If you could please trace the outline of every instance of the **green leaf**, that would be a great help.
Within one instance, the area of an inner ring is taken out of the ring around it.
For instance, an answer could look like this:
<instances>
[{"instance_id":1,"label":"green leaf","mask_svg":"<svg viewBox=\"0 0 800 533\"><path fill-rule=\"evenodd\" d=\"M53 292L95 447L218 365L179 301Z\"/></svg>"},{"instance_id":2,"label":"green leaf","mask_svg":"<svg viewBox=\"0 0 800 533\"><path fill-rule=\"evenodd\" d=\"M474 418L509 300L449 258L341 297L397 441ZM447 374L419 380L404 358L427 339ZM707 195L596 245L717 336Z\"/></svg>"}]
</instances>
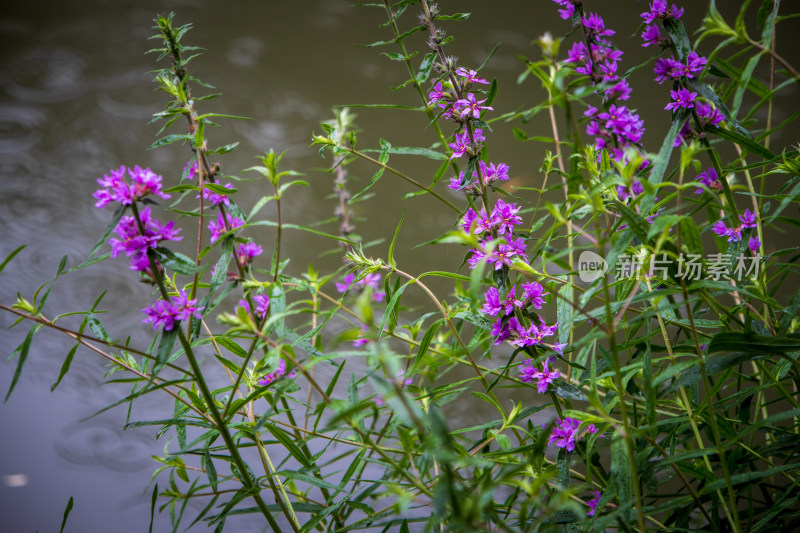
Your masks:
<instances>
[{"instance_id":1,"label":"green leaf","mask_svg":"<svg viewBox=\"0 0 800 533\"><path fill-rule=\"evenodd\" d=\"M417 82L421 84L424 83L429 79L431 70L434 64L434 61L436 57L436 52L430 52L425 55L420 65L416 78Z\"/></svg>"},{"instance_id":2,"label":"green leaf","mask_svg":"<svg viewBox=\"0 0 800 533\"><path fill-rule=\"evenodd\" d=\"M397 238L405 216L406 210L404 209L399 222L395 230L394 235L389 247L388 254L388 261L390 265L394 268L396 268L396 263L394 259L394 251Z\"/></svg>"},{"instance_id":3,"label":"green leaf","mask_svg":"<svg viewBox=\"0 0 800 533\"><path fill-rule=\"evenodd\" d=\"M149 529L148 528L149 533L152 533L153 529L154 514L156 503L158 492L158 484L156 483L153 490L151 498L150 518Z\"/></svg>"},{"instance_id":4,"label":"green leaf","mask_svg":"<svg viewBox=\"0 0 800 533\"><path fill-rule=\"evenodd\" d=\"M766 148L753 140L745 136L728 129L711 126L707 126L703 129L708 132L714 133L721 137L729 140L766 159L773 159L778 157Z\"/></svg>"},{"instance_id":5,"label":"green leaf","mask_svg":"<svg viewBox=\"0 0 800 533\"><path fill-rule=\"evenodd\" d=\"M159 147L179 141L191 141L195 138L189 134L171 134L161 138L157 140L148 147L148 150L154 149Z\"/></svg>"},{"instance_id":6,"label":"green leaf","mask_svg":"<svg viewBox=\"0 0 800 533\"><path fill-rule=\"evenodd\" d=\"M722 332L714 336L708 346L708 353L727 352L737 352L753 354L788 354L800 350L800 335L790 335L783 337L760 336L751 333L735 332Z\"/></svg>"},{"instance_id":7,"label":"green leaf","mask_svg":"<svg viewBox=\"0 0 800 533\"><path fill-rule=\"evenodd\" d=\"M177 273L185 275L192 275L202 271L203 267L195 264L195 262L186 256L177 252L173 252L166 248L158 247L153 250L157 260L165 267Z\"/></svg>"},{"instance_id":8,"label":"green leaf","mask_svg":"<svg viewBox=\"0 0 800 533\"><path fill-rule=\"evenodd\" d=\"M68 517L73 507L73 498L71 495L64 511L60 531L60 533L63 533Z\"/></svg>"},{"instance_id":9,"label":"green leaf","mask_svg":"<svg viewBox=\"0 0 800 533\"><path fill-rule=\"evenodd\" d=\"M32 340L36 332L44 325L36 322L31 328L23 341L15 350L12 354L11 358L18 355L19 359L8 391L3 402L7 402L17 383L21 374L22 369L26 361Z\"/></svg>"},{"instance_id":10,"label":"green leaf","mask_svg":"<svg viewBox=\"0 0 800 533\"><path fill-rule=\"evenodd\" d=\"M27 246L25 245L21 245L11 252L3 261L0 265L0 272L2 272L9 262L20 252Z\"/></svg>"}]
</instances>

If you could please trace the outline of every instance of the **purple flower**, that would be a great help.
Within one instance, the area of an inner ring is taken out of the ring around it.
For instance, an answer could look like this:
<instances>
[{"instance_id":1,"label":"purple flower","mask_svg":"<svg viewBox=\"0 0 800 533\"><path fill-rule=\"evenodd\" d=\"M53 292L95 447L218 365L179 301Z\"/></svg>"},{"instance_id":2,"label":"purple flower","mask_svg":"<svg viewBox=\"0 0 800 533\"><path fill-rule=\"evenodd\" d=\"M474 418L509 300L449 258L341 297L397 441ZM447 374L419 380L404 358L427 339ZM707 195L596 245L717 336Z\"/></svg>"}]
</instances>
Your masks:
<instances>
[{"instance_id":1,"label":"purple flower","mask_svg":"<svg viewBox=\"0 0 800 533\"><path fill-rule=\"evenodd\" d=\"M150 306L141 310L147 316L142 322L146 323L153 322L153 329L157 331L159 327L163 326L165 331L171 331L178 321L192 317L202 318L201 311L203 307L197 307L197 300L188 298L187 294L183 290L179 290L178 296L171 301L163 300L159 300L155 302Z\"/></svg>"},{"instance_id":2,"label":"purple flower","mask_svg":"<svg viewBox=\"0 0 800 533\"><path fill-rule=\"evenodd\" d=\"M554 380L560 377L560 373L554 369L552 371L548 369L549 360L545 360L542 371L540 371L534 367L532 361L528 361L521 371L521 381L527 383L535 379L537 380L537 391L541 394L547 392L549 384L552 384Z\"/></svg>"},{"instance_id":3,"label":"purple flower","mask_svg":"<svg viewBox=\"0 0 800 533\"><path fill-rule=\"evenodd\" d=\"M256 318L265 319L269 308L270 298L265 294L254 294L251 298L256 307ZM249 313L250 309L249 303L243 299L239 301L238 305L243 308Z\"/></svg>"},{"instance_id":4,"label":"purple flower","mask_svg":"<svg viewBox=\"0 0 800 533\"><path fill-rule=\"evenodd\" d=\"M757 255L759 250L761 246L761 243L757 235L754 235L749 238L748 246L750 250L753 255Z\"/></svg>"},{"instance_id":5,"label":"purple flower","mask_svg":"<svg viewBox=\"0 0 800 533\"><path fill-rule=\"evenodd\" d=\"M587 37L590 41L594 41L597 37L604 36L611 36L615 34L615 31L606 29L602 18L598 15L592 12L588 17L584 17L582 21L585 29L589 31L586 32Z\"/></svg>"},{"instance_id":6,"label":"purple flower","mask_svg":"<svg viewBox=\"0 0 800 533\"><path fill-rule=\"evenodd\" d=\"M548 445L555 443L557 447L564 448L569 452L574 451L576 436L577 431L580 425L580 421L572 418L566 418L556 423L550 435L548 441Z\"/></svg>"},{"instance_id":7,"label":"purple flower","mask_svg":"<svg viewBox=\"0 0 800 533\"><path fill-rule=\"evenodd\" d=\"M456 75L463 77L467 82L471 83L486 84L490 84L487 80L477 77L477 72L474 70L470 70L460 67L455 70Z\"/></svg>"},{"instance_id":8,"label":"purple flower","mask_svg":"<svg viewBox=\"0 0 800 533\"><path fill-rule=\"evenodd\" d=\"M650 25L646 26L641 36L644 42L641 46L646 47L650 45L657 45L661 46L666 45L667 41L662 35L657 25L655 23Z\"/></svg>"},{"instance_id":9,"label":"purple flower","mask_svg":"<svg viewBox=\"0 0 800 533\"><path fill-rule=\"evenodd\" d=\"M601 492L598 490L593 490L594 498L586 502L590 510L587 512L587 516L594 516L598 505L601 498Z\"/></svg>"},{"instance_id":10,"label":"purple flower","mask_svg":"<svg viewBox=\"0 0 800 533\"><path fill-rule=\"evenodd\" d=\"M281 359L278 364L276 368L273 372L267 374L258 380L258 386L266 386L277 380L285 374L286 367L286 363Z\"/></svg>"},{"instance_id":11,"label":"purple flower","mask_svg":"<svg viewBox=\"0 0 800 533\"><path fill-rule=\"evenodd\" d=\"M373 290L372 295L372 299L376 301L383 301L384 295L383 291L380 292L379 285L381 278L380 274L372 273L367 275L355 284L361 288L369 287ZM347 291L351 286L356 276L356 272L351 272L344 277L341 283L337 282L335 285L338 292L343 293Z\"/></svg>"},{"instance_id":12,"label":"purple flower","mask_svg":"<svg viewBox=\"0 0 800 533\"><path fill-rule=\"evenodd\" d=\"M509 180L508 172L509 168L505 163L500 163L495 166L495 164L490 164L487 166L483 161L479 161L479 165L484 185L487 185L494 181L504 181Z\"/></svg>"},{"instance_id":13,"label":"purple flower","mask_svg":"<svg viewBox=\"0 0 800 533\"><path fill-rule=\"evenodd\" d=\"M131 269L142 272L150 272L150 263L146 253L149 248L155 248L161 241L168 240L178 241L183 238L177 235L180 229L174 229L174 222L170 221L165 226L152 217L151 210L148 205L139 211L139 217L145 234L140 234L138 225L134 216L122 216L114 231L120 238L112 238L108 240L111 247L111 257L116 257L123 253L131 259Z\"/></svg>"},{"instance_id":14,"label":"purple flower","mask_svg":"<svg viewBox=\"0 0 800 533\"><path fill-rule=\"evenodd\" d=\"M521 207L513 203L505 203L502 199L498 199L493 209L491 217L494 226L496 226L498 234L510 236L512 234L514 226L521 224L523 220L517 214Z\"/></svg>"},{"instance_id":15,"label":"purple flower","mask_svg":"<svg viewBox=\"0 0 800 533\"><path fill-rule=\"evenodd\" d=\"M435 104L441 107L446 107L447 104L438 101L449 96L448 93L444 92L441 82L436 82L436 83L428 95L429 100L427 104L429 107Z\"/></svg>"},{"instance_id":16,"label":"purple flower","mask_svg":"<svg viewBox=\"0 0 800 533\"><path fill-rule=\"evenodd\" d=\"M640 15L645 24L651 24L654 20L659 19L674 18L676 19L681 17L684 11L682 8L678 8L675 4L668 8L666 0L654 0L650 5L650 11Z\"/></svg>"},{"instance_id":17,"label":"purple flower","mask_svg":"<svg viewBox=\"0 0 800 533\"><path fill-rule=\"evenodd\" d=\"M748 208L743 214L739 216L742 228L757 228L756 217L756 213L752 212Z\"/></svg>"},{"instance_id":18,"label":"purple flower","mask_svg":"<svg viewBox=\"0 0 800 533\"><path fill-rule=\"evenodd\" d=\"M462 107L460 114L461 118L469 117L471 114L474 118L479 119L481 114L481 110L493 110L493 108L489 106L485 106L481 105L488 99L478 101L473 93L468 93L467 98L457 100L456 104Z\"/></svg>"},{"instance_id":19,"label":"purple flower","mask_svg":"<svg viewBox=\"0 0 800 533\"><path fill-rule=\"evenodd\" d=\"M698 174L698 178L703 185L711 189L716 190L721 190L722 188L721 182L719 180L719 176L714 168L710 168ZM702 193L704 189L699 188L695 191L698 195Z\"/></svg>"},{"instance_id":20,"label":"purple flower","mask_svg":"<svg viewBox=\"0 0 800 533\"><path fill-rule=\"evenodd\" d=\"M604 95L604 101L609 102L617 100L629 100L632 90L626 79L623 79L606 91Z\"/></svg>"},{"instance_id":21,"label":"purple flower","mask_svg":"<svg viewBox=\"0 0 800 533\"><path fill-rule=\"evenodd\" d=\"M209 224L208 228L211 232L210 239L211 244L215 243L219 238L220 236L228 231L232 231L243 226L244 225L244 221L226 212L225 217L227 224L223 221L222 213L218 213L216 221L212 220Z\"/></svg>"},{"instance_id":22,"label":"purple flower","mask_svg":"<svg viewBox=\"0 0 800 533\"><path fill-rule=\"evenodd\" d=\"M549 437L548 444L555 443L557 447L565 448L570 452L574 450L575 442L588 433L596 433L597 430L592 423L583 432L579 433L578 429L581 423L579 419L565 418L557 423Z\"/></svg>"},{"instance_id":23,"label":"purple flower","mask_svg":"<svg viewBox=\"0 0 800 533\"><path fill-rule=\"evenodd\" d=\"M182 173L186 180L192 180L195 176L198 170L198 165L197 160L192 160L187 162Z\"/></svg>"},{"instance_id":24,"label":"purple flower","mask_svg":"<svg viewBox=\"0 0 800 533\"><path fill-rule=\"evenodd\" d=\"M513 312L514 307L518 307L522 304L520 301L515 299L515 289L513 286L508 292L505 299L501 301L498 289L494 287L490 287L484 295L486 302L482 309L484 313L494 316L503 310L503 316L510 314Z\"/></svg>"},{"instance_id":25,"label":"purple flower","mask_svg":"<svg viewBox=\"0 0 800 533\"><path fill-rule=\"evenodd\" d=\"M543 296L550 294L548 293L544 293L544 288L537 282L533 282L529 283L522 284L524 299L523 306L527 307L530 305L537 309L541 309L544 303Z\"/></svg>"},{"instance_id":26,"label":"purple flower","mask_svg":"<svg viewBox=\"0 0 800 533\"><path fill-rule=\"evenodd\" d=\"M742 238L741 231L741 227L732 228L728 228L722 220L718 220L712 227L712 231L719 236L724 236L728 237L728 242L740 242Z\"/></svg>"},{"instance_id":27,"label":"purple flower","mask_svg":"<svg viewBox=\"0 0 800 533\"><path fill-rule=\"evenodd\" d=\"M710 126L715 126L721 122L724 118L722 114L708 102L704 102L696 104L696 111L703 126L712 125Z\"/></svg>"},{"instance_id":28,"label":"purple flower","mask_svg":"<svg viewBox=\"0 0 800 533\"><path fill-rule=\"evenodd\" d=\"M227 206L231 203L229 199L226 195L219 194L214 192L210 189L204 186L202 193L203 198L209 201L212 206L216 206L220 204L223 204ZM223 186L227 189L232 189L234 188L232 184L228 183ZM200 199L200 194L195 197Z\"/></svg>"},{"instance_id":29,"label":"purple flower","mask_svg":"<svg viewBox=\"0 0 800 533\"><path fill-rule=\"evenodd\" d=\"M261 246L251 242L247 242L239 245L237 256L238 261L243 267L250 263L255 257L261 255L263 251Z\"/></svg>"},{"instance_id":30,"label":"purple flower","mask_svg":"<svg viewBox=\"0 0 800 533\"><path fill-rule=\"evenodd\" d=\"M660 84L669 79L676 80L680 78L683 71L684 65L678 61L671 58L658 58L654 67L654 72L656 75L655 81Z\"/></svg>"},{"instance_id":31,"label":"purple flower","mask_svg":"<svg viewBox=\"0 0 800 533\"><path fill-rule=\"evenodd\" d=\"M133 183L129 183L125 178L126 166L121 166L118 170L110 170L110 175L106 175L97 181L103 188L96 191L93 195L96 200L95 207L101 208L113 201L118 202L122 205L130 205L134 202L152 194L165 199L172 197L162 191L162 177L147 169L136 166L132 169L127 169L127 173Z\"/></svg>"},{"instance_id":32,"label":"purple flower","mask_svg":"<svg viewBox=\"0 0 800 533\"><path fill-rule=\"evenodd\" d=\"M697 96L697 92L690 92L688 89L682 88L677 91L669 91L673 101L666 106L665 109L677 111L680 108L690 109L694 107L694 101Z\"/></svg>"},{"instance_id":33,"label":"purple flower","mask_svg":"<svg viewBox=\"0 0 800 533\"><path fill-rule=\"evenodd\" d=\"M692 51L687 55L684 71L687 78L694 78L694 73L700 72L704 69L707 64L707 58L700 56L696 51Z\"/></svg>"},{"instance_id":34,"label":"purple flower","mask_svg":"<svg viewBox=\"0 0 800 533\"><path fill-rule=\"evenodd\" d=\"M573 15L575 10L575 6L571 0L552 0L555 2L562 8L558 10L558 12L561 18L565 20L571 19Z\"/></svg>"}]
</instances>

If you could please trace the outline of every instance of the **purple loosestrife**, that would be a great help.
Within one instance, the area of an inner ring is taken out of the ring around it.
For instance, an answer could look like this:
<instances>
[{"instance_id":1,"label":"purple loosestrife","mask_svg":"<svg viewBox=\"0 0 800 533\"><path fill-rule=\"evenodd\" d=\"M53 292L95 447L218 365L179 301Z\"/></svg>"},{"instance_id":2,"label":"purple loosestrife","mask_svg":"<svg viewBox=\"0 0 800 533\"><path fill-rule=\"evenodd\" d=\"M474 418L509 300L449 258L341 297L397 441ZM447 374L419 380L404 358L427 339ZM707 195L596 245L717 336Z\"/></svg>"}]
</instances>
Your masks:
<instances>
[{"instance_id":1,"label":"purple loosestrife","mask_svg":"<svg viewBox=\"0 0 800 533\"><path fill-rule=\"evenodd\" d=\"M668 45L668 41L661 33L657 24L652 24L646 26L641 36L644 41L642 45L643 47L647 47L651 45L666 46Z\"/></svg>"},{"instance_id":2,"label":"purple loosestrife","mask_svg":"<svg viewBox=\"0 0 800 533\"><path fill-rule=\"evenodd\" d=\"M142 272L154 277L147 253L149 249L157 247L160 242L166 240L178 241L183 238L177 235L180 229L174 229L174 222L170 221L166 225L162 225L159 221L152 217L150 206L146 206L139 211L139 217L145 234L140 234L138 225L134 216L122 216L114 231L120 238L112 238L108 240L111 247L111 258L124 253L130 259L130 269Z\"/></svg>"},{"instance_id":3,"label":"purple loosestrife","mask_svg":"<svg viewBox=\"0 0 800 533\"><path fill-rule=\"evenodd\" d=\"M264 320L267 315L269 307L270 299L266 294L254 294L251 298L256 307L256 312L255 317ZM238 306L241 307L250 313L250 306L246 299L239 300Z\"/></svg>"},{"instance_id":4,"label":"purple loosestrife","mask_svg":"<svg viewBox=\"0 0 800 533\"><path fill-rule=\"evenodd\" d=\"M682 88L677 91L671 90L670 93L672 100L664 109L675 111L681 108L689 109L694 108L695 104L694 103L698 93L689 91L688 89Z\"/></svg>"},{"instance_id":5,"label":"purple loosestrife","mask_svg":"<svg viewBox=\"0 0 800 533\"><path fill-rule=\"evenodd\" d=\"M586 503L589 508L587 512L587 516L594 516L596 512L599 502L602 496L601 492L598 490L593 490L594 498L590 500Z\"/></svg>"},{"instance_id":6,"label":"purple loosestrife","mask_svg":"<svg viewBox=\"0 0 800 533\"><path fill-rule=\"evenodd\" d=\"M362 279L355 283L356 287L362 290L366 289L368 287L373 291L371 296L373 300L379 302L383 301L385 294L380 288L379 285L381 278L380 274L372 273L367 275ZM356 274L354 271L345 275L341 283L337 281L335 285L338 292L341 293L347 292L353 284Z\"/></svg>"},{"instance_id":7,"label":"purple loosestrife","mask_svg":"<svg viewBox=\"0 0 800 533\"><path fill-rule=\"evenodd\" d=\"M708 102L700 102L695 104L695 110L700 123L701 132L694 130L691 125L691 120L687 120L684 124L679 134L674 141L673 146L679 146L682 141L687 141L696 137L701 138L705 137L705 133L701 130L708 126L715 126L724 120L723 115Z\"/></svg>"},{"instance_id":8,"label":"purple loosestrife","mask_svg":"<svg viewBox=\"0 0 800 533\"><path fill-rule=\"evenodd\" d=\"M704 186L714 190L718 191L722 189L722 185L719 180L719 176L714 168L710 168L698 174L698 179ZM705 190L699 186L695 193L700 195Z\"/></svg>"},{"instance_id":9,"label":"purple loosestrife","mask_svg":"<svg viewBox=\"0 0 800 533\"><path fill-rule=\"evenodd\" d=\"M186 180L192 180L196 174L198 170L198 164L196 160L191 160L186 163L182 173Z\"/></svg>"},{"instance_id":10,"label":"purple loosestrife","mask_svg":"<svg viewBox=\"0 0 800 533\"><path fill-rule=\"evenodd\" d=\"M535 379L537 382L537 391L541 394L547 392L549 385L553 383L554 380L560 377L560 373L555 369L550 370L548 367L550 362L550 357L544 361L542 370L540 371L536 368L530 360L522 367L520 379L523 383L528 383Z\"/></svg>"},{"instance_id":11,"label":"purple loosestrife","mask_svg":"<svg viewBox=\"0 0 800 533\"><path fill-rule=\"evenodd\" d=\"M552 0L559 5L561 9L558 10L560 17L565 20L568 20L572 18L575 11L575 3L571 0Z\"/></svg>"},{"instance_id":12,"label":"purple loosestrife","mask_svg":"<svg viewBox=\"0 0 800 533\"><path fill-rule=\"evenodd\" d=\"M524 298L522 306L527 308L528 306L532 305L535 309L540 310L544 303L543 297L550 293L544 293L544 288L537 282L532 282L530 283L526 283L522 285L523 289L523 296Z\"/></svg>"},{"instance_id":13,"label":"purple loosestrife","mask_svg":"<svg viewBox=\"0 0 800 533\"><path fill-rule=\"evenodd\" d=\"M467 98L456 100L455 105L459 106L460 110L460 118L465 119L471 116L476 119L479 119L482 110L493 110L493 107L481 105L488 99L476 100L474 93L468 93Z\"/></svg>"},{"instance_id":14,"label":"purple loosestrife","mask_svg":"<svg viewBox=\"0 0 800 533\"><path fill-rule=\"evenodd\" d=\"M454 141L448 145L453 152L450 158L460 157L466 154L473 155L480 151L481 144L485 139L482 128L474 128L472 139L469 138L469 132L466 130L460 134L456 133Z\"/></svg>"},{"instance_id":15,"label":"purple loosestrife","mask_svg":"<svg viewBox=\"0 0 800 533\"><path fill-rule=\"evenodd\" d=\"M119 169L110 171L110 175L106 175L97 181L103 188L97 190L93 195L96 200L95 207L102 208L113 201L118 202L122 205L130 205L134 202L142 199L151 194L168 200L171 196L162 191L162 177L147 169L136 166L131 170L122 165ZM131 182L125 179L126 170Z\"/></svg>"},{"instance_id":16,"label":"purple loosestrife","mask_svg":"<svg viewBox=\"0 0 800 533\"><path fill-rule=\"evenodd\" d=\"M463 67L460 67L455 70L455 74L463 78L464 82L469 83L483 84L487 85L490 83L486 80L478 77L478 74L475 70L467 69Z\"/></svg>"},{"instance_id":17,"label":"purple loosestrife","mask_svg":"<svg viewBox=\"0 0 800 533\"><path fill-rule=\"evenodd\" d=\"M210 231L210 243L213 244L218 240L220 236L228 231L232 231L241 227L244 225L244 221L234 216L229 213L225 213L225 221L224 223L222 213L218 213L217 219L210 222L208 228Z\"/></svg>"},{"instance_id":18,"label":"purple loosestrife","mask_svg":"<svg viewBox=\"0 0 800 533\"><path fill-rule=\"evenodd\" d=\"M163 326L165 331L171 331L180 320L187 319L192 316L202 319L202 307L198 307L196 299L189 299L186 293L181 289L177 296L170 301L164 300L159 300L155 302L150 306L141 310L147 317L141 322L153 324L153 328L156 332L159 327Z\"/></svg>"},{"instance_id":19,"label":"purple loosestrife","mask_svg":"<svg viewBox=\"0 0 800 533\"><path fill-rule=\"evenodd\" d=\"M650 11L641 14L644 24L652 24L655 20L671 18L677 19L681 17L684 11L682 8L678 8L674 3L671 7L667 6L667 0L654 0L650 5Z\"/></svg>"},{"instance_id":20,"label":"purple loosestrife","mask_svg":"<svg viewBox=\"0 0 800 533\"><path fill-rule=\"evenodd\" d=\"M549 437L548 442L549 445L555 443L557 447L564 448L569 452L574 451L576 441L579 440L588 433L595 433L598 431L592 423L584 431L579 433L580 420L569 418L565 418L557 422Z\"/></svg>"},{"instance_id":21,"label":"purple loosestrife","mask_svg":"<svg viewBox=\"0 0 800 533\"><path fill-rule=\"evenodd\" d=\"M757 235L754 235L749 238L748 246L750 250L753 255L757 255L759 250L761 246L761 243Z\"/></svg>"},{"instance_id":22,"label":"purple loosestrife","mask_svg":"<svg viewBox=\"0 0 800 533\"><path fill-rule=\"evenodd\" d=\"M286 373L286 365L285 361L281 359L278 364L275 370L267 374L258 380L258 385L262 387L269 385L285 375ZM287 376L290 377L294 377L296 374L296 368Z\"/></svg>"},{"instance_id":23,"label":"purple loosestrife","mask_svg":"<svg viewBox=\"0 0 800 533\"><path fill-rule=\"evenodd\" d=\"M740 242L742 239L742 231L745 229L754 228L758 227L756 222L757 214L746 209L744 213L739 216L740 225L729 229L723 220L718 220L712 227L712 231L719 236L723 236L728 238L728 242Z\"/></svg>"},{"instance_id":24,"label":"purple loosestrife","mask_svg":"<svg viewBox=\"0 0 800 533\"><path fill-rule=\"evenodd\" d=\"M244 268L253 261L253 259L263 253L262 247L252 242L249 242L240 244L236 256L236 258L241 267Z\"/></svg>"}]
</instances>

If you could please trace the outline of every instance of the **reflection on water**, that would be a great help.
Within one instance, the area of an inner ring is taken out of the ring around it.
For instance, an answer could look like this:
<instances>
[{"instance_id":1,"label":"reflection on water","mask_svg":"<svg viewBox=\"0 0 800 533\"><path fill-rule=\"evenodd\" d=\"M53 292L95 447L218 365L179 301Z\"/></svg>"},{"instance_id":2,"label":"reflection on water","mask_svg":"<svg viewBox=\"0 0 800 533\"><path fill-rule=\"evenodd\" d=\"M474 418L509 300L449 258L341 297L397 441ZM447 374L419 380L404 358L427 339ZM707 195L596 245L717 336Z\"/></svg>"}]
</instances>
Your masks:
<instances>
[{"instance_id":1,"label":"reflection on water","mask_svg":"<svg viewBox=\"0 0 800 533\"><path fill-rule=\"evenodd\" d=\"M176 10L178 23L193 22L196 28L186 39L208 50L191 64L198 76L223 91L223 98L204 103L202 110L254 117L252 121L226 121L224 130L208 132L215 146L243 140L239 150L223 158L224 171L234 174L254 164L254 155L267 149L288 150L287 164L305 173L312 186L286 196L286 218L301 223L332 217L332 176L314 170L328 165L309 144L312 131L331 116L330 106L351 103L395 103L419 105L413 92L388 90L406 79L402 65L377 54L378 50L354 46L387 38L381 10L356 8L345 0L287 3L240 1L234 13L225 3L154 0L128 3L91 0L79 4L26 2L6 7L0 18L0 213L1 255L26 242L29 248L1 274L0 301L13 301L17 290L28 296L52 275L63 254L72 266L83 261L111 216L92 207L96 179L119 164L148 166L168 179L176 178L190 153L179 146L146 152L159 126L146 124L165 99L152 85L153 55L145 57L154 14ZM108 366L90 353L79 350L69 374L54 393L49 393L72 342L59 335L44 333L37 337L16 393L0 410L1 436L0 511L8 531L56 530L69 495L75 496L76 506L67 528L76 531L140 532L147 529L149 494L141 494L155 465L148 456L161 454L164 442L154 440L155 428L123 430L124 408L84 423L77 422L131 392L128 386L100 386ZM515 84L522 65L517 55L537 56L529 42L546 30L566 31L550 2L508 2L504 9L473 0L454 3L459 11L477 12L471 21L450 27L456 38L452 51L476 67L499 41L503 44L484 72L501 83L495 106L499 114L544 99L535 83ZM461 262L463 251L453 247L413 247L448 230L454 221L426 198L398 201L410 189L386 176L374 189L374 203L355 205L357 230L366 241L391 234L405 207L418 226L402 231L395 257L411 271L450 269ZM148 336L138 312L149 301L150 293L118 258L63 279L54 289L45 314L88 308L103 290L109 291L102 307L111 312L104 319L111 334L142 345ZM380 135L397 146L428 144L436 141L425 120L409 112L359 109L360 145L375 145ZM510 162L514 185L540 187L541 147L516 142L509 132L499 131L492 158ZM283 244L296 272L331 245L292 233ZM158 418L173 405L167 397L149 396L136 406L134 419ZM14 317L1 314L3 356L24 337L26 325L7 331ZM414 176L431 176L438 164L399 157L391 161ZM452 424L474 420L478 411L462 401L447 406ZM245 205L269 192L256 183L241 185ZM0 392L8 390L14 362L0 362ZM225 531L257 531L260 522L244 517ZM528 135L549 135L547 123L538 120L525 126ZM367 181L375 169L353 165L350 176ZM340 256L330 255L321 264L330 271L340 265ZM253 231L269 251L271 231ZM622 30L622 12L608 17L608 24ZM653 111L655 132L665 118ZM688 5L685 20L700 20ZM408 291L409 302L421 304L421 298ZM384 255L386 243L369 252ZM624 23L638 25L635 15ZM320 376L330 371L320 365Z\"/></svg>"}]
</instances>

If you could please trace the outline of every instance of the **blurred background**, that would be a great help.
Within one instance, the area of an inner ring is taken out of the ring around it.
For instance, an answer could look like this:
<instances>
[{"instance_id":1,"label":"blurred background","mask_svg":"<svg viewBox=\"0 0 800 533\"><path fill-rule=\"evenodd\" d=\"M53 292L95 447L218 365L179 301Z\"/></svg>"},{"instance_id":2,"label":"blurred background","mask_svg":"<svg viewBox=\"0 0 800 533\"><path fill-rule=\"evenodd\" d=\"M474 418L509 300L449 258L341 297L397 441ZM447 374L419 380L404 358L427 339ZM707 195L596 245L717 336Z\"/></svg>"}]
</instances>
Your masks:
<instances>
[{"instance_id":1,"label":"blurred background","mask_svg":"<svg viewBox=\"0 0 800 533\"><path fill-rule=\"evenodd\" d=\"M167 97L152 84L155 56L144 53L159 43L150 40L154 15L175 11L175 24L194 24L183 43L208 49L190 64L195 75L224 93L220 99L200 103L200 111L249 116L251 121L221 120L222 130L207 132L212 147L241 140L238 150L219 158L226 173L239 176L265 150L288 151L282 166L303 172L311 187L290 189L284 205L286 221L305 224L334 217L333 176L325 172L331 158L321 159L309 140L336 105L390 103L420 105L413 89L390 90L407 78L403 64L378 54L398 50L357 46L392 38L383 10L336 0L292 2L181 0L93 0L52 2L31 0L4 6L0 19L0 257L22 244L29 245L0 276L0 301L11 305L18 291L27 298L53 275L62 255L74 266L84 260L112 216L112 208L94 209L92 196L98 177L121 165L149 167L174 185L191 152L180 144L147 152L160 125L147 124L153 113L163 109ZM127 385L102 385L108 366L91 352L79 351L69 373L54 392L49 392L71 343L66 338L44 330L37 335L16 391L0 409L0 510L3 532L56 531L70 495L76 502L65 531L141 532L148 529L153 454L162 454L166 441L156 441L154 427L123 431L124 406L78 422L129 393ZM489 2L440 2L443 13L472 12L465 23L444 22L444 28L457 39L446 49L466 67L477 68L498 43L500 48L481 74L500 84L492 116L539 104L547 96L533 77L518 85L523 66L520 55L539 60L540 50L531 42L547 31L559 36L570 32L569 23L558 18L555 4L546 0ZM426 196L399 200L413 188L387 173L368 202L356 204L356 231L365 242L391 235L404 210L408 210L396 253L400 267L418 273L433 269L456 269L465 252L456 246L414 247L451 229L455 218ZM87 308L101 292L108 291L101 308L109 311L103 322L114 337L146 342L149 326L140 323L140 309L151 302L150 287L140 283L121 257L60 279L50 298L46 315ZM437 139L423 114L400 110L356 109L360 147L377 146L379 136L398 146L429 146ZM517 142L508 126L498 122L488 141L492 161L509 163L512 186L541 187L540 166L546 145ZM585 1L587 11L599 10L609 28L616 29L615 44L626 52L622 65L627 70L657 52L642 48L636 31L646 2L623 0L612 3ZM645 147L656 152L669 124L668 87L653 84L650 67L635 73L630 107L637 108L646 123ZM286 231L283 256L293 258L288 271L299 275L310 261L328 273L341 266L341 253L321 254L336 247L328 240ZM5 360L28 331L26 323L9 330L15 318L4 312L0 316L0 393L6 394L17 360ZM434 161L393 155L390 164L428 184L439 163ZM167 396L150 395L135 405L131 420L145 420L173 407ZM779 28L780 52L796 60L798 23L791 21ZM245 210L270 191L263 181L238 185ZM790 86L776 105L775 123L796 111L796 90ZM526 124L513 122L530 136L551 136L545 113ZM375 169L356 165L349 166L352 192L367 183ZM227 531L259 531L263 524L255 517L229 519ZM698 28L705 6L693 1L682 18L690 32ZM257 266L265 268L272 249L272 233L249 230L266 252ZM417 67L426 51L423 32L405 40L409 49L421 51L412 61ZM774 152L798 142L785 133L773 136ZM401 30L415 25L417 8L413 5L401 20ZM437 189L460 206L464 200L446 188L446 178ZM170 530L166 512L156 518L155 532ZM368 255L385 257L388 241L367 250ZM319 229L338 234L335 220ZM183 246L192 246L190 229L185 229ZM721 2L720 9L735 9L738 2ZM273 218L272 210L264 209L260 218ZM710 53L712 44L704 42L700 51ZM561 49L564 58L574 36Z\"/></svg>"}]
</instances>

